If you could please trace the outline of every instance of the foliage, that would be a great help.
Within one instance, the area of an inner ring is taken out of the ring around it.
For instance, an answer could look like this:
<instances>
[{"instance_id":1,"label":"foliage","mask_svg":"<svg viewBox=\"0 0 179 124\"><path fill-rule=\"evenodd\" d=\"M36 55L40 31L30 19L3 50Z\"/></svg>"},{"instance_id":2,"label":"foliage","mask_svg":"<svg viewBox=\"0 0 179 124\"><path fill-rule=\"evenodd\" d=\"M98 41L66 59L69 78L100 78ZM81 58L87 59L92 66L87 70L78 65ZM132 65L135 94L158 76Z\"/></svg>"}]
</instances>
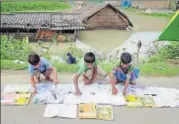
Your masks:
<instances>
[{"instance_id":1,"label":"foliage","mask_svg":"<svg viewBox=\"0 0 179 124\"><path fill-rule=\"evenodd\" d=\"M179 43L177 40L176 42L172 42L172 43L168 45L163 48L162 47L159 51L159 55L161 59L162 57L165 59L176 59L176 57L179 57Z\"/></svg>"},{"instance_id":2,"label":"foliage","mask_svg":"<svg viewBox=\"0 0 179 124\"><path fill-rule=\"evenodd\" d=\"M149 59L149 62L164 61L168 59L177 59L175 58L179 57L179 42L176 41L175 43L174 41L169 44L161 48L157 48L159 47L156 45L154 46L156 51L150 51L153 56Z\"/></svg>"},{"instance_id":3,"label":"foliage","mask_svg":"<svg viewBox=\"0 0 179 124\"><path fill-rule=\"evenodd\" d=\"M16 59L25 61L27 60L27 56L32 52L32 48L30 46L28 42L28 37L23 38L22 40L16 39L11 36L9 38L5 35L1 36L1 59L5 59L14 60Z\"/></svg>"},{"instance_id":4,"label":"foliage","mask_svg":"<svg viewBox=\"0 0 179 124\"><path fill-rule=\"evenodd\" d=\"M2 9L1 7L1 11L7 13L7 12L22 11L39 11L54 10L62 10L70 8L70 5L68 3L55 1L32 1L34 2L30 1L32 2L24 1L19 2L15 1L17 2L2 2L1 5Z\"/></svg>"},{"instance_id":5,"label":"foliage","mask_svg":"<svg viewBox=\"0 0 179 124\"><path fill-rule=\"evenodd\" d=\"M67 54L68 52L72 54L74 57L78 58L82 58L83 56L83 55L82 51L74 46L72 42L70 46L68 49L64 50L63 55L62 54L63 58L67 59Z\"/></svg>"},{"instance_id":6,"label":"foliage","mask_svg":"<svg viewBox=\"0 0 179 124\"><path fill-rule=\"evenodd\" d=\"M171 65L165 62L156 62L152 63L146 63L138 66L140 69L140 75L145 76L175 76L179 75L179 66L177 66ZM23 64L16 64L11 60L1 60L1 70L5 69L14 70L26 70L28 65L27 63ZM66 63L62 63L54 62L51 64L56 68L58 72L69 72L74 73L76 72L78 68L77 64L74 64L70 65ZM110 63L100 63L100 65L106 72L110 73L114 65Z\"/></svg>"}]
</instances>

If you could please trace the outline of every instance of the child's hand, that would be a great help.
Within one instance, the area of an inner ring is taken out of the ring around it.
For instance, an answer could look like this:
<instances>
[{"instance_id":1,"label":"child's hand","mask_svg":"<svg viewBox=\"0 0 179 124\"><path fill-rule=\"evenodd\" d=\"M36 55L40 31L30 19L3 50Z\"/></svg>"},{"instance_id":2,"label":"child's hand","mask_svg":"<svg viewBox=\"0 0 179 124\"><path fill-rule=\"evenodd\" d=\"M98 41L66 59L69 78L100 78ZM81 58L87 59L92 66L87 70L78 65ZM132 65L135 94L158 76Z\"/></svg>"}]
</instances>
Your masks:
<instances>
[{"instance_id":1,"label":"child's hand","mask_svg":"<svg viewBox=\"0 0 179 124\"><path fill-rule=\"evenodd\" d=\"M78 96L82 95L81 91L78 89L77 89L75 94Z\"/></svg>"},{"instance_id":2,"label":"child's hand","mask_svg":"<svg viewBox=\"0 0 179 124\"><path fill-rule=\"evenodd\" d=\"M85 85L87 85L91 84L91 80L87 79L84 81Z\"/></svg>"},{"instance_id":3,"label":"child's hand","mask_svg":"<svg viewBox=\"0 0 179 124\"><path fill-rule=\"evenodd\" d=\"M115 95L118 93L118 90L115 88L112 89L112 94Z\"/></svg>"},{"instance_id":4,"label":"child's hand","mask_svg":"<svg viewBox=\"0 0 179 124\"><path fill-rule=\"evenodd\" d=\"M123 93L124 97L126 94L126 90L124 90Z\"/></svg>"},{"instance_id":5,"label":"child's hand","mask_svg":"<svg viewBox=\"0 0 179 124\"><path fill-rule=\"evenodd\" d=\"M60 82L57 80L53 80L54 83L57 84Z\"/></svg>"},{"instance_id":6,"label":"child's hand","mask_svg":"<svg viewBox=\"0 0 179 124\"><path fill-rule=\"evenodd\" d=\"M37 93L37 89L35 87L33 90L34 95L35 94Z\"/></svg>"}]
</instances>

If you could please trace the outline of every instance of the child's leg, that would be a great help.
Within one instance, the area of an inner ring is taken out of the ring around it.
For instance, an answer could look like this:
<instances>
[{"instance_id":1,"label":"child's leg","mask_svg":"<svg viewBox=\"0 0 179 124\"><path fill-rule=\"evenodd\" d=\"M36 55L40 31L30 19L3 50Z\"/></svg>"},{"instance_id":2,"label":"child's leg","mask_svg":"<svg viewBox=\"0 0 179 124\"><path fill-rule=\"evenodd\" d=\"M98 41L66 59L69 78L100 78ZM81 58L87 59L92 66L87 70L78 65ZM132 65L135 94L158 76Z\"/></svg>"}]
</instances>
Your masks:
<instances>
[{"instance_id":1,"label":"child's leg","mask_svg":"<svg viewBox=\"0 0 179 124\"><path fill-rule=\"evenodd\" d=\"M43 72L42 72L45 77L45 80L49 81L53 81L54 80L50 77L52 73L52 69L50 68L48 69Z\"/></svg>"},{"instance_id":2,"label":"child's leg","mask_svg":"<svg viewBox=\"0 0 179 124\"><path fill-rule=\"evenodd\" d=\"M93 70L89 70L91 69L87 70L88 71L84 72L83 77L84 84L88 85L89 84L88 81L92 79L92 76Z\"/></svg>"},{"instance_id":3,"label":"child's leg","mask_svg":"<svg viewBox=\"0 0 179 124\"><path fill-rule=\"evenodd\" d=\"M98 66L97 69L97 75L101 76L102 77L106 77L108 75L103 69Z\"/></svg>"},{"instance_id":4,"label":"child's leg","mask_svg":"<svg viewBox=\"0 0 179 124\"><path fill-rule=\"evenodd\" d=\"M33 76L34 82L36 83L40 83L40 70L35 70Z\"/></svg>"},{"instance_id":5,"label":"child's leg","mask_svg":"<svg viewBox=\"0 0 179 124\"><path fill-rule=\"evenodd\" d=\"M139 74L139 69L134 69L131 74L130 84L135 85L136 85L135 79L136 80L138 78Z\"/></svg>"}]
</instances>

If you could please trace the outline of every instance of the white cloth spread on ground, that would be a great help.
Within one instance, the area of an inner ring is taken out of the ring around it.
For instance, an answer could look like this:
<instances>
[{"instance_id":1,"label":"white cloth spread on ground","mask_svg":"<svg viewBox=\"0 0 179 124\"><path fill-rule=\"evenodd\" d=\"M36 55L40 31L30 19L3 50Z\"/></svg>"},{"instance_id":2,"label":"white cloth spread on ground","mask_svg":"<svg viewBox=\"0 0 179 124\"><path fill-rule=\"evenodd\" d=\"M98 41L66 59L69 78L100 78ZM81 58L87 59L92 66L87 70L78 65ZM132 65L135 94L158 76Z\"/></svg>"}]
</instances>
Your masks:
<instances>
[{"instance_id":1,"label":"white cloth spread on ground","mask_svg":"<svg viewBox=\"0 0 179 124\"><path fill-rule=\"evenodd\" d=\"M55 86L51 83L41 83L36 85L37 87L38 93L34 96L33 101L33 103L40 104L59 104L74 105L82 103L83 103L106 104L119 106L122 105L126 105L126 101L122 93L124 86L120 84L119 84L115 87L119 90L117 95L112 95L111 92L111 85L109 84L102 84L96 83L89 85L79 84L79 87L82 93L82 95L81 96L77 96L73 93L75 92L74 88L74 84L59 84ZM127 89L127 94L129 94L134 95L140 97L152 97L153 100L156 108L161 107L179 107L179 90L177 89L167 88L152 86L145 87L143 86L134 86L130 85ZM31 92L31 89L29 84L9 84L4 87L3 92L3 93L30 92Z\"/></svg>"}]
</instances>

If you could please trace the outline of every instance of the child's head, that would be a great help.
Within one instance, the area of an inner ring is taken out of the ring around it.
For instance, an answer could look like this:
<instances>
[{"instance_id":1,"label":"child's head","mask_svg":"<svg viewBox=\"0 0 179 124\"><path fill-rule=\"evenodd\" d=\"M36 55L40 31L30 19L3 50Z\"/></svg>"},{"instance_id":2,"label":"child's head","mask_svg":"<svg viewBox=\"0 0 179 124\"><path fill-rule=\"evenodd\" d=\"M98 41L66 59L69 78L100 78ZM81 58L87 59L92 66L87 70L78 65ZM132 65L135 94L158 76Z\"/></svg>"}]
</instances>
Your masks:
<instances>
[{"instance_id":1,"label":"child's head","mask_svg":"<svg viewBox=\"0 0 179 124\"><path fill-rule=\"evenodd\" d=\"M87 68L92 68L94 64L95 60L95 56L94 53L90 52L89 52L85 54L84 58L85 64L89 67Z\"/></svg>"},{"instance_id":2,"label":"child's head","mask_svg":"<svg viewBox=\"0 0 179 124\"><path fill-rule=\"evenodd\" d=\"M32 65L38 67L39 66L40 58L38 54L34 53L30 54L28 58L28 62Z\"/></svg>"},{"instance_id":3,"label":"child's head","mask_svg":"<svg viewBox=\"0 0 179 124\"><path fill-rule=\"evenodd\" d=\"M132 60L131 54L127 52L123 52L125 53L122 53L121 58L120 57L122 67L127 68L131 62Z\"/></svg>"}]
</instances>

